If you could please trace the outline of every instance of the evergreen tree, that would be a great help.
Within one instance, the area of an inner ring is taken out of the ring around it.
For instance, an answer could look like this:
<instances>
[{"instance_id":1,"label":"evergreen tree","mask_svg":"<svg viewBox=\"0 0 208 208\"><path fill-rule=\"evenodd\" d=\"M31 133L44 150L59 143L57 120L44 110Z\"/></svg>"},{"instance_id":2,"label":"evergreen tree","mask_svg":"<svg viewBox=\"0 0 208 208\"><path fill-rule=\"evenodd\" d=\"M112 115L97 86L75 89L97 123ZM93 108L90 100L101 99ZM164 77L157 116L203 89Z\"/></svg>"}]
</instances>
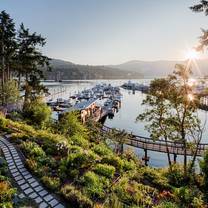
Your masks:
<instances>
[{"instance_id":1,"label":"evergreen tree","mask_svg":"<svg viewBox=\"0 0 208 208\"><path fill-rule=\"evenodd\" d=\"M200 3L195 5L189 8L193 11L196 12L200 13L198 12L204 12L204 13L207 17L208 13L208 1L205 0L201 0ZM199 41L200 43L197 48L197 50L202 50L208 46L208 30L202 29L202 36L201 36Z\"/></svg>"},{"instance_id":2,"label":"evergreen tree","mask_svg":"<svg viewBox=\"0 0 208 208\"><path fill-rule=\"evenodd\" d=\"M1 87L4 92L4 85L10 78L11 77L10 72L10 68L12 64L15 54L17 45L16 42L15 36L16 32L15 29L15 25L13 21L13 19L11 19L9 14L4 11L3 10L0 14L0 59L1 79ZM2 97L2 105L6 104L5 103L5 99L6 98Z\"/></svg>"},{"instance_id":3,"label":"evergreen tree","mask_svg":"<svg viewBox=\"0 0 208 208\"><path fill-rule=\"evenodd\" d=\"M19 81L21 76L24 76L25 80L24 91L25 89L25 99L24 106L36 97L47 91L47 90L44 86L40 84L40 80L44 79L43 70L43 66L50 70L49 62L49 58L43 55L39 49L39 47L43 47L46 43L45 38L42 37L42 36L35 33L30 33L29 29L25 28L23 24L24 23L22 23L18 32L18 38L17 36L18 44L18 53L19 77Z\"/></svg>"}]
</instances>

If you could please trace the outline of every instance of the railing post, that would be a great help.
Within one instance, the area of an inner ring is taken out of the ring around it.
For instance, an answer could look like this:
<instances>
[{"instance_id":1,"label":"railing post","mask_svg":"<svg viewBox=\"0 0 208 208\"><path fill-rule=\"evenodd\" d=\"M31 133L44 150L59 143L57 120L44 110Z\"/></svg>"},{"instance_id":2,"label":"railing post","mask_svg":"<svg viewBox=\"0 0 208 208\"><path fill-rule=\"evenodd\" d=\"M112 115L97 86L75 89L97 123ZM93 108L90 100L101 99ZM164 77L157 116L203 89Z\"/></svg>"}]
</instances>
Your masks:
<instances>
[{"instance_id":1,"label":"railing post","mask_svg":"<svg viewBox=\"0 0 208 208\"><path fill-rule=\"evenodd\" d=\"M145 155L144 155L143 159L145 163L145 166L148 166L148 162L149 160L147 152L147 149L144 149L144 151Z\"/></svg>"},{"instance_id":2,"label":"railing post","mask_svg":"<svg viewBox=\"0 0 208 208\"><path fill-rule=\"evenodd\" d=\"M174 163L178 162L177 161L177 154L175 153L173 154L174 158Z\"/></svg>"}]
</instances>

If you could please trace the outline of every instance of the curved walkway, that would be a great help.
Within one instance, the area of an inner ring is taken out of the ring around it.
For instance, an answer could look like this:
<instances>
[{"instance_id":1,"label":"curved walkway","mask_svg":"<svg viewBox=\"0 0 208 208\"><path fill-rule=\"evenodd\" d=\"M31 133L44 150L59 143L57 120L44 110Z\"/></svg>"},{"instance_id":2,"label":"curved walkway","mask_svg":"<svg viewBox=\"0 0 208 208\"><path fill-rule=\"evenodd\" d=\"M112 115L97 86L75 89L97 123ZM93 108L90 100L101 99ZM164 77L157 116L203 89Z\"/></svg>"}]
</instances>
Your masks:
<instances>
[{"instance_id":1,"label":"curved walkway","mask_svg":"<svg viewBox=\"0 0 208 208\"><path fill-rule=\"evenodd\" d=\"M29 171L25 168L24 163L19 155L13 144L12 144L6 139L1 136L0 137L0 147L2 150L6 160L8 164L9 169L13 178L22 192L19 196L21 198L27 197L34 200L38 206L40 208L47 208L51 207L56 208L64 208L64 206L56 199L49 192L43 188L37 180L31 175ZM4 137L9 137L9 134Z\"/></svg>"},{"instance_id":2,"label":"curved walkway","mask_svg":"<svg viewBox=\"0 0 208 208\"><path fill-rule=\"evenodd\" d=\"M167 149L169 152L169 153L179 155L184 155L184 148L182 143L170 141L165 142L167 141L161 139L159 140L155 140L155 141L151 138L139 136L131 134L129 134L129 137L125 139L124 144L132 146L138 148L146 150L149 150L157 152L167 153ZM208 143L200 143L197 148L197 156L202 157L205 151L208 150ZM195 150L191 148L188 148L186 153L188 157L189 156L193 156L193 154ZM103 124L102 130L105 132L111 132L112 130L113 129L104 125ZM115 130L118 132L121 130Z\"/></svg>"}]
</instances>

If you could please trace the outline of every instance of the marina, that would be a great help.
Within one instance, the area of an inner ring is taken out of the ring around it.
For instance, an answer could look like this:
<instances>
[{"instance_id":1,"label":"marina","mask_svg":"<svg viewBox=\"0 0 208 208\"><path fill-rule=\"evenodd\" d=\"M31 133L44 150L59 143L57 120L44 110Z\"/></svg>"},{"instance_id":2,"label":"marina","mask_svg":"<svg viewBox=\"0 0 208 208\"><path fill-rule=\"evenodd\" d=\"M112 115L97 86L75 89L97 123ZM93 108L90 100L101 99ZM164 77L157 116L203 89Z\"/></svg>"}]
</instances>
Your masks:
<instances>
[{"instance_id":1,"label":"marina","mask_svg":"<svg viewBox=\"0 0 208 208\"><path fill-rule=\"evenodd\" d=\"M67 112L76 111L80 112L81 120L84 124L90 118L97 122L100 121L104 122L107 116L110 118L113 118L115 113L118 112L118 111L121 106L121 99L122 95L120 92L120 88L118 87L114 87L110 84L98 84L91 88L82 90L82 91L77 93L77 94L70 95L68 99L64 99L59 97L55 100L49 99L51 100L46 101L48 106L49 106L54 110L52 111L58 112L58 117L62 114ZM56 95L51 95L54 96L59 95L59 93L54 94ZM59 92L62 93L66 91L64 91Z\"/></svg>"},{"instance_id":2,"label":"marina","mask_svg":"<svg viewBox=\"0 0 208 208\"><path fill-rule=\"evenodd\" d=\"M117 113L114 113L113 119L107 116L104 122L104 125L111 128L115 128L119 130L126 130L129 134L138 135L141 137L150 138L149 132L144 127L148 124L144 122L136 122L136 118L140 113L144 112L147 106L142 105L142 101L146 98L146 94L136 90L134 94L132 90L127 90L120 87L120 93L122 94L121 101L121 107ZM61 95L62 99L67 99L70 93L73 94L80 94L81 91L92 88L97 85L98 81L87 80L86 82L76 82L68 84L59 83L59 85L49 88L52 93L54 88L58 89L61 86L66 88L66 92ZM148 165L156 167L162 167L168 164L166 155L161 152L153 151L149 148L148 153L149 160ZM125 145L125 148L129 148L133 150L139 158L144 158L145 154L144 149L135 147L131 145ZM112 80L114 81L103 80L104 83L113 85L117 86L121 86L125 82L129 82L124 80ZM197 112L203 124L206 119L207 115L207 111L199 110ZM132 81L140 84L149 85L151 79L141 79ZM208 129L206 128L202 139L202 143L208 143ZM179 154L177 157L177 161L182 161L182 155ZM99 100L98 101L102 102L106 99Z\"/></svg>"}]
</instances>

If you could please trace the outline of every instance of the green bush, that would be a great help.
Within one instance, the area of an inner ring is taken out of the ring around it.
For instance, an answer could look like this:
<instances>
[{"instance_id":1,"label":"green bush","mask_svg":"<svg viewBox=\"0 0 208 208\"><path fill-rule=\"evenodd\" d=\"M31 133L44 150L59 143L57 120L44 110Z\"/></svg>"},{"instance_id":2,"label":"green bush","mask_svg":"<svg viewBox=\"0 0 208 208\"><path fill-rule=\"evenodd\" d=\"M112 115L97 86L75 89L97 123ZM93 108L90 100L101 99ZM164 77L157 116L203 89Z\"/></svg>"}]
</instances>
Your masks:
<instances>
[{"instance_id":1,"label":"green bush","mask_svg":"<svg viewBox=\"0 0 208 208\"><path fill-rule=\"evenodd\" d=\"M44 128L50 122L51 118L51 116L52 112L50 107L48 107L46 103L45 103L40 99L36 99L28 104L25 108L23 113L24 119L28 121L28 123L37 127Z\"/></svg>"},{"instance_id":2,"label":"green bush","mask_svg":"<svg viewBox=\"0 0 208 208\"><path fill-rule=\"evenodd\" d=\"M69 204L73 206L71 207L78 208L92 208L93 206L93 204L91 200L85 196L78 190L73 186L71 185L65 185L61 188L61 192L65 199L71 203Z\"/></svg>"},{"instance_id":3,"label":"green bush","mask_svg":"<svg viewBox=\"0 0 208 208\"><path fill-rule=\"evenodd\" d=\"M41 179L42 181L46 186L47 187L52 190L55 191L57 191L60 186L60 179L56 177L43 176Z\"/></svg>"},{"instance_id":4,"label":"green bush","mask_svg":"<svg viewBox=\"0 0 208 208\"><path fill-rule=\"evenodd\" d=\"M128 177L123 177L116 185L114 189L115 192L119 199L127 204L132 205L129 207L151 207L153 204L153 200L158 194L157 190L149 186L144 185L135 181L129 181Z\"/></svg>"},{"instance_id":5,"label":"green bush","mask_svg":"<svg viewBox=\"0 0 208 208\"><path fill-rule=\"evenodd\" d=\"M108 147L106 147L108 146L102 143L100 143L98 144L93 147L93 151L99 155L101 156L112 155L112 150Z\"/></svg>"},{"instance_id":6,"label":"green bush","mask_svg":"<svg viewBox=\"0 0 208 208\"><path fill-rule=\"evenodd\" d=\"M28 142L22 142L21 147L23 151L26 155L28 158L28 156L35 157L45 157L46 155L42 148L34 142L26 141Z\"/></svg>"},{"instance_id":7,"label":"green bush","mask_svg":"<svg viewBox=\"0 0 208 208\"><path fill-rule=\"evenodd\" d=\"M200 165L201 171L203 175L203 180L204 178L203 183L204 184L203 187L204 191L206 200L208 203L208 151L206 151L204 155L202 160L200 161Z\"/></svg>"},{"instance_id":8,"label":"green bush","mask_svg":"<svg viewBox=\"0 0 208 208\"><path fill-rule=\"evenodd\" d=\"M97 164L94 169L94 172L98 174L109 178L113 178L113 177L115 173L115 167L111 166L112 165L102 164Z\"/></svg>"},{"instance_id":9,"label":"green bush","mask_svg":"<svg viewBox=\"0 0 208 208\"><path fill-rule=\"evenodd\" d=\"M79 118L79 113L74 111L72 112L66 113L61 116L59 120L58 127L59 131L63 134L70 136L70 137L76 134L78 134L82 135L82 137L86 138L88 137L87 132L87 130L81 122Z\"/></svg>"},{"instance_id":10,"label":"green bush","mask_svg":"<svg viewBox=\"0 0 208 208\"><path fill-rule=\"evenodd\" d=\"M97 155L90 150L84 150L80 149L79 151L72 153L69 154L67 158L62 159L60 168L64 171L80 168L84 168L89 167L96 162L97 156Z\"/></svg>"},{"instance_id":11,"label":"green bush","mask_svg":"<svg viewBox=\"0 0 208 208\"><path fill-rule=\"evenodd\" d=\"M81 181L84 186L84 190L89 196L93 198L97 198L102 199L104 197L105 193L104 186L100 177L93 172L91 171L89 171L85 173L82 178Z\"/></svg>"},{"instance_id":12,"label":"green bush","mask_svg":"<svg viewBox=\"0 0 208 208\"><path fill-rule=\"evenodd\" d=\"M77 145L83 147L83 148L87 148L89 145L89 144L88 140L83 137L80 133L78 133L74 134L71 138L70 136L69 141L72 145Z\"/></svg>"},{"instance_id":13,"label":"green bush","mask_svg":"<svg viewBox=\"0 0 208 208\"><path fill-rule=\"evenodd\" d=\"M125 159L123 159L123 168L122 166L123 170L124 171L128 171L137 169L136 168L136 164L131 158L129 161Z\"/></svg>"},{"instance_id":14,"label":"green bush","mask_svg":"<svg viewBox=\"0 0 208 208\"><path fill-rule=\"evenodd\" d=\"M0 113L0 127L2 130L6 130L9 123L9 122L1 112Z\"/></svg>"},{"instance_id":15,"label":"green bush","mask_svg":"<svg viewBox=\"0 0 208 208\"><path fill-rule=\"evenodd\" d=\"M184 185L183 167L182 166L178 164L176 164L172 165L172 168L170 169L169 170L166 175L166 176L168 179L169 184L176 187L180 187Z\"/></svg>"},{"instance_id":16,"label":"green bush","mask_svg":"<svg viewBox=\"0 0 208 208\"><path fill-rule=\"evenodd\" d=\"M120 172L122 172L123 168L123 161L119 156L113 155L108 156L108 155L104 157L103 157L101 161L101 163L106 163L106 164L114 166L116 169L117 170Z\"/></svg>"},{"instance_id":17,"label":"green bush","mask_svg":"<svg viewBox=\"0 0 208 208\"><path fill-rule=\"evenodd\" d=\"M170 202L163 202L158 205L156 206L153 206L153 208L180 208L177 204Z\"/></svg>"},{"instance_id":18,"label":"green bush","mask_svg":"<svg viewBox=\"0 0 208 208\"><path fill-rule=\"evenodd\" d=\"M170 184L169 186L168 180L163 174L160 169L157 169L149 167L143 167L145 168L141 168L140 170L142 174L141 182L145 184L149 185L153 187L155 187L161 191L165 189L171 189Z\"/></svg>"},{"instance_id":19,"label":"green bush","mask_svg":"<svg viewBox=\"0 0 208 208\"><path fill-rule=\"evenodd\" d=\"M203 196L201 192L197 189L197 187L192 186L191 188L187 187L183 186L185 187L175 188L174 191L175 201L179 204L184 207L190 207L188 206L192 205L191 207L197 208L204 207L203 201L202 200Z\"/></svg>"},{"instance_id":20,"label":"green bush","mask_svg":"<svg viewBox=\"0 0 208 208\"><path fill-rule=\"evenodd\" d=\"M13 197L16 192L16 190L12 188L11 187L10 183L7 181L0 181L0 204L2 203L6 203L11 202Z\"/></svg>"}]
</instances>

